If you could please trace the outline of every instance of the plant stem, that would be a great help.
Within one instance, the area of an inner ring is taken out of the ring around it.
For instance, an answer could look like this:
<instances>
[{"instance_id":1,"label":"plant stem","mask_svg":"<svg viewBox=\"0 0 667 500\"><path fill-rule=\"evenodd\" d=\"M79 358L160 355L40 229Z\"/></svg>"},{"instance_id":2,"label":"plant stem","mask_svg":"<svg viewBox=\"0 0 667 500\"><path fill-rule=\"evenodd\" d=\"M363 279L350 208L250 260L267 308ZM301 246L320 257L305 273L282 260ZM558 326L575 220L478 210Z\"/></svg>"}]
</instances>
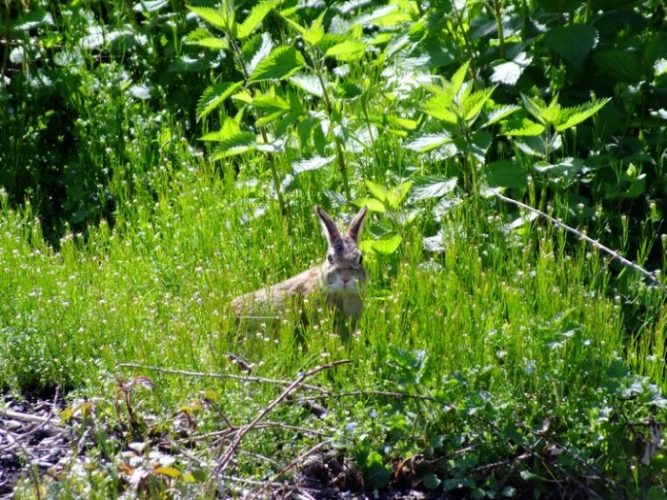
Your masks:
<instances>
[{"instance_id":1,"label":"plant stem","mask_svg":"<svg viewBox=\"0 0 667 500\"><path fill-rule=\"evenodd\" d=\"M284 216L287 212L280 186L280 182L275 163L275 158L273 154L267 151L267 153L274 189L276 193L281 214ZM249 81L249 74L243 58L242 53L235 39L231 35L228 31L226 34L233 51L237 58L241 67L244 84L251 96L254 96L254 89L248 85ZM265 144L268 144L268 135L264 126L258 126L258 129ZM261 111L257 108L255 112L258 120L262 117Z\"/></svg>"},{"instance_id":2,"label":"plant stem","mask_svg":"<svg viewBox=\"0 0 667 500\"><path fill-rule=\"evenodd\" d=\"M505 60L505 44L503 28L502 21L502 0L494 0L493 3L495 17L498 35L499 43L500 57Z\"/></svg>"},{"instance_id":3,"label":"plant stem","mask_svg":"<svg viewBox=\"0 0 667 500\"><path fill-rule=\"evenodd\" d=\"M348 171L341 142L332 127L332 133L334 140L339 167L343 180L343 184L346 196L349 201L351 198ZM334 124L333 108L324 80L321 73L321 67L310 46L307 47L310 49L310 57L313 63L313 68L320 84L322 91L326 109L331 124Z\"/></svg>"}]
</instances>

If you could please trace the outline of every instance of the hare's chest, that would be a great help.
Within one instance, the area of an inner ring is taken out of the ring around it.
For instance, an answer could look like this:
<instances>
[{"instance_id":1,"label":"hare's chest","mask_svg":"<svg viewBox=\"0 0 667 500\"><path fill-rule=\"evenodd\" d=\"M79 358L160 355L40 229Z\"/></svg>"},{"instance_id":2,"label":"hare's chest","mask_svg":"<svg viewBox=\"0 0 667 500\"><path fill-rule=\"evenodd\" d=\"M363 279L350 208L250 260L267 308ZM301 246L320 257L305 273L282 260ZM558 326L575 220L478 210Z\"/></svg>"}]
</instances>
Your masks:
<instances>
[{"instance_id":1,"label":"hare's chest","mask_svg":"<svg viewBox=\"0 0 667 500\"><path fill-rule=\"evenodd\" d=\"M335 308L342 312L347 318L358 319L361 315L363 306L362 304L361 297L357 294L352 294L349 293L345 294L329 294L328 299L330 304Z\"/></svg>"}]
</instances>

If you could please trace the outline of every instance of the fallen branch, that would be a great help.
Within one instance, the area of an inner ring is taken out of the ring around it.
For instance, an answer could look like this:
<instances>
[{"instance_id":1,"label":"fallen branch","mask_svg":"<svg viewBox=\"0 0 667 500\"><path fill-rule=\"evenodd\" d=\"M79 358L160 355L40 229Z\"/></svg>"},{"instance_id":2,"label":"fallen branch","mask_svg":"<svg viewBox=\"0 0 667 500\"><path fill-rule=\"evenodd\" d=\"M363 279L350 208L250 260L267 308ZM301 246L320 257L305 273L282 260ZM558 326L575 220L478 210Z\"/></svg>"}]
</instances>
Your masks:
<instances>
[{"instance_id":1,"label":"fallen branch","mask_svg":"<svg viewBox=\"0 0 667 500\"><path fill-rule=\"evenodd\" d=\"M225 452L222 456L215 470L216 475L221 474L229 464L233 457L244 436L258 424L261 419L262 419L299 387L303 386L304 380L326 370L345 364L350 363L350 360L338 360L315 368L307 372L303 373L287 387L281 394L259 413L253 421L239 429L234 439L227 448Z\"/></svg>"},{"instance_id":2,"label":"fallen branch","mask_svg":"<svg viewBox=\"0 0 667 500\"><path fill-rule=\"evenodd\" d=\"M271 484L275 482L284 474L298 465L303 462L303 460L331 442L330 440L325 440L313 446L297 457L284 467L277 473L269 479L267 483L263 485L255 491L251 492L248 496L249 499L259 498Z\"/></svg>"},{"instance_id":3,"label":"fallen branch","mask_svg":"<svg viewBox=\"0 0 667 500\"><path fill-rule=\"evenodd\" d=\"M286 386L290 385L293 381L282 380L256 376L246 376L223 373L199 372L146 365L135 363L119 363L116 368L125 368L142 369L156 372L164 374L204 378L231 379L245 382L264 383L268 384ZM303 383L302 387L322 393L329 392L318 386Z\"/></svg>"},{"instance_id":4,"label":"fallen branch","mask_svg":"<svg viewBox=\"0 0 667 500\"><path fill-rule=\"evenodd\" d=\"M585 234L540 210L496 192L492 193L499 199L514 206L525 209L546 219L551 222L554 226L561 228L568 232L585 241L598 250L606 254L623 265L636 271L645 277L651 282L667 294L667 287L659 280L655 274L648 271L642 267L626 258L619 253L602 244L598 241L586 235Z\"/></svg>"}]
</instances>

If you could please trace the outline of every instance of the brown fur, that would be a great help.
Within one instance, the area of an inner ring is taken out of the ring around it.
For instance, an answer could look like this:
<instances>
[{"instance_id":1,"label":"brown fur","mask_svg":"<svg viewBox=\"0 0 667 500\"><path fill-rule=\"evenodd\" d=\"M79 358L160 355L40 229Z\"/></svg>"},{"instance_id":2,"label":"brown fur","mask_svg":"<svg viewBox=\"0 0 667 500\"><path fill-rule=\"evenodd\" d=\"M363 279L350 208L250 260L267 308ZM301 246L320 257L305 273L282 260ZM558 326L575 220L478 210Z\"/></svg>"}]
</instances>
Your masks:
<instances>
[{"instance_id":1,"label":"brown fur","mask_svg":"<svg viewBox=\"0 0 667 500\"><path fill-rule=\"evenodd\" d=\"M356 320L361 316L363 305L359 293L359 289L365 281L365 272L361 263L361 254L357 247L357 242L367 210L366 206L354 217L346 234L342 235L331 218L320 207L316 207L316 212L322 224L323 230L329 244L327 257L322 265L311 268L289 279L265 288L238 297L231 303L235 316L240 317L258 316L284 310L288 302L294 298L319 294L326 295L328 304L341 313L346 318ZM350 289L340 287L341 282L345 284L352 283Z\"/></svg>"}]
</instances>

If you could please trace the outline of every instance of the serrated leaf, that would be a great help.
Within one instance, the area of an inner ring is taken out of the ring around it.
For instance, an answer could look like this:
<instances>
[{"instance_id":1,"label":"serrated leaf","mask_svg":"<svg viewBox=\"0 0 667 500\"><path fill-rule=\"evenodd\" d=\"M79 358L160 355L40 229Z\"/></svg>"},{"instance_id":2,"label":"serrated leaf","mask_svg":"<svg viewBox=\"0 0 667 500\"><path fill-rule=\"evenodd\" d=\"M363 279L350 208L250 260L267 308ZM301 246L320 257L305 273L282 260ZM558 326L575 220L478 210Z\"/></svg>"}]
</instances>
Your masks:
<instances>
[{"instance_id":1,"label":"serrated leaf","mask_svg":"<svg viewBox=\"0 0 667 500\"><path fill-rule=\"evenodd\" d=\"M402 241L402 237L397 234L393 235L393 236L376 240L365 240L369 243L370 249L376 252L385 255L390 255L396 252Z\"/></svg>"},{"instance_id":2,"label":"serrated leaf","mask_svg":"<svg viewBox=\"0 0 667 500\"><path fill-rule=\"evenodd\" d=\"M450 92L443 90L437 89L432 97L431 97L424 103L423 110L431 116L437 119L453 125L458 124L458 117L456 113L452 111L451 107L453 106L454 98L455 96Z\"/></svg>"},{"instance_id":3,"label":"serrated leaf","mask_svg":"<svg viewBox=\"0 0 667 500\"><path fill-rule=\"evenodd\" d=\"M254 36L245 43L243 47L244 60L250 61L246 64L246 70L250 76L263 60L270 54L273 47L273 42L269 33L264 33Z\"/></svg>"},{"instance_id":4,"label":"serrated leaf","mask_svg":"<svg viewBox=\"0 0 667 500\"><path fill-rule=\"evenodd\" d=\"M208 87L204 92L200 98L197 105L197 120L199 121L203 119L209 114L242 86L242 82L221 82Z\"/></svg>"},{"instance_id":5,"label":"serrated leaf","mask_svg":"<svg viewBox=\"0 0 667 500\"><path fill-rule=\"evenodd\" d=\"M311 74L305 73L299 73L288 78L290 82L306 92L321 98L323 95L323 90L319 80L316 76Z\"/></svg>"},{"instance_id":6,"label":"serrated leaf","mask_svg":"<svg viewBox=\"0 0 667 500\"><path fill-rule=\"evenodd\" d=\"M493 67L493 73L490 78L493 83L501 83L507 85L515 85L523 72L532 62L532 57L528 56L525 52L521 52L511 61L505 62L498 64Z\"/></svg>"},{"instance_id":7,"label":"serrated leaf","mask_svg":"<svg viewBox=\"0 0 667 500\"><path fill-rule=\"evenodd\" d=\"M567 108L563 108L562 113L561 122L556 125L556 130L560 132L575 126L593 116L609 102L609 97L604 99L596 100L575 107Z\"/></svg>"},{"instance_id":8,"label":"serrated leaf","mask_svg":"<svg viewBox=\"0 0 667 500\"><path fill-rule=\"evenodd\" d=\"M245 152L255 148L256 137L253 133L241 130L238 124L232 119L228 117L225 120L220 130L205 135L202 140L210 142L216 142L220 143L220 147L212 157L214 161Z\"/></svg>"},{"instance_id":9,"label":"serrated leaf","mask_svg":"<svg viewBox=\"0 0 667 500\"><path fill-rule=\"evenodd\" d=\"M408 149L419 152L426 152L437 148L447 143L452 143L451 135L444 133L439 134L428 134L414 139L404 147Z\"/></svg>"},{"instance_id":10,"label":"serrated leaf","mask_svg":"<svg viewBox=\"0 0 667 500\"><path fill-rule=\"evenodd\" d=\"M390 191L387 192L387 203L391 208L398 209L404 200L412 186L414 182L410 181L402 183Z\"/></svg>"},{"instance_id":11,"label":"serrated leaf","mask_svg":"<svg viewBox=\"0 0 667 500\"><path fill-rule=\"evenodd\" d=\"M509 136L538 136L542 134L545 130L544 125L535 122L527 118L523 118L518 124L513 124L512 128L508 128L502 131L503 134Z\"/></svg>"},{"instance_id":12,"label":"serrated leaf","mask_svg":"<svg viewBox=\"0 0 667 500\"><path fill-rule=\"evenodd\" d=\"M225 50L229 48L228 40L225 38L216 37L204 28L198 28L189 33L185 38L185 43L189 45L193 45L215 50Z\"/></svg>"},{"instance_id":13,"label":"serrated leaf","mask_svg":"<svg viewBox=\"0 0 667 500\"><path fill-rule=\"evenodd\" d=\"M366 46L363 42L356 40L347 40L330 47L325 54L326 56L333 57L340 61L345 62L356 61L362 58L364 54Z\"/></svg>"},{"instance_id":14,"label":"serrated leaf","mask_svg":"<svg viewBox=\"0 0 667 500\"><path fill-rule=\"evenodd\" d=\"M492 187L521 188L527 186L527 176L525 171L513 161L505 160L488 163L484 168L484 174L488 184Z\"/></svg>"},{"instance_id":15,"label":"serrated leaf","mask_svg":"<svg viewBox=\"0 0 667 500\"><path fill-rule=\"evenodd\" d=\"M487 127L496 123L511 115L517 111L521 109L520 106L514 105L506 105L498 108L489 113L486 120L482 126L482 128Z\"/></svg>"},{"instance_id":16,"label":"serrated leaf","mask_svg":"<svg viewBox=\"0 0 667 500\"><path fill-rule=\"evenodd\" d=\"M216 9L208 7L189 6L188 4L187 8L196 14L205 21L220 30L227 31L233 21L230 17L229 13L221 9Z\"/></svg>"},{"instance_id":17,"label":"serrated leaf","mask_svg":"<svg viewBox=\"0 0 667 500\"><path fill-rule=\"evenodd\" d=\"M411 198L414 201L421 201L427 199L440 198L454 190L457 184L457 178L455 177L447 179L440 177L429 177L431 178L422 179L417 187L413 191Z\"/></svg>"},{"instance_id":18,"label":"serrated leaf","mask_svg":"<svg viewBox=\"0 0 667 500\"><path fill-rule=\"evenodd\" d=\"M569 63L576 67L580 67L587 56L597 43L597 31L592 26L584 24L572 24L565 26L560 26L552 28L545 34L544 38L545 44Z\"/></svg>"},{"instance_id":19,"label":"serrated leaf","mask_svg":"<svg viewBox=\"0 0 667 500\"><path fill-rule=\"evenodd\" d=\"M309 28L303 30L302 35L303 38L306 43L312 46L317 46L323 38L325 33L323 25L323 21L326 10L325 10L315 19Z\"/></svg>"},{"instance_id":20,"label":"serrated leaf","mask_svg":"<svg viewBox=\"0 0 667 500\"><path fill-rule=\"evenodd\" d=\"M462 104L462 109L466 122L470 125L477 119L483 107L490 98L496 87L494 87L474 92L468 96Z\"/></svg>"},{"instance_id":21,"label":"serrated leaf","mask_svg":"<svg viewBox=\"0 0 667 500\"><path fill-rule=\"evenodd\" d=\"M395 127L410 131L416 130L419 123L415 120L400 117L392 115L385 115L386 121L391 125Z\"/></svg>"},{"instance_id":22,"label":"serrated leaf","mask_svg":"<svg viewBox=\"0 0 667 500\"><path fill-rule=\"evenodd\" d=\"M271 80L279 80L288 77L295 72L305 64L303 57L296 49L290 46L282 46L273 50L257 67L251 75L249 80L253 82Z\"/></svg>"},{"instance_id":23,"label":"serrated leaf","mask_svg":"<svg viewBox=\"0 0 667 500\"><path fill-rule=\"evenodd\" d=\"M252 105L255 107L265 111L290 111L291 108L289 103L280 95L276 94L275 89L271 89L269 92L257 95L252 99Z\"/></svg>"},{"instance_id":24,"label":"serrated leaf","mask_svg":"<svg viewBox=\"0 0 667 500\"><path fill-rule=\"evenodd\" d=\"M237 37L240 41L251 35L254 30L260 25L268 13L280 3L280 2L273 0L264 0L254 5L245 20L241 23L237 25Z\"/></svg>"},{"instance_id":25,"label":"serrated leaf","mask_svg":"<svg viewBox=\"0 0 667 500\"><path fill-rule=\"evenodd\" d=\"M359 207L367 206L371 212L381 213L385 213L386 209L383 203L377 199L373 198L360 198L362 199L355 200L354 204Z\"/></svg>"},{"instance_id":26,"label":"serrated leaf","mask_svg":"<svg viewBox=\"0 0 667 500\"><path fill-rule=\"evenodd\" d=\"M312 158L298 161L292 164L292 168L296 176L304 172L318 170L324 167L332 162L336 157L332 155L333 156L326 157L316 156Z\"/></svg>"},{"instance_id":27,"label":"serrated leaf","mask_svg":"<svg viewBox=\"0 0 667 500\"><path fill-rule=\"evenodd\" d=\"M450 81L451 91L454 96L459 92L462 86L468 71L470 61L466 61L453 75Z\"/></svg>"},{"instance_id":28,"label":"serrated leaf","mask_svg":"<svg viewBox=\"0 0 667 500\"><path fill-rule=\"evenodd\" d=\"M366 180L365 183L368 189L375 198L383 202L387 202L389 192L381 185L369 180Z\"/></svg>"}]
</instances>

